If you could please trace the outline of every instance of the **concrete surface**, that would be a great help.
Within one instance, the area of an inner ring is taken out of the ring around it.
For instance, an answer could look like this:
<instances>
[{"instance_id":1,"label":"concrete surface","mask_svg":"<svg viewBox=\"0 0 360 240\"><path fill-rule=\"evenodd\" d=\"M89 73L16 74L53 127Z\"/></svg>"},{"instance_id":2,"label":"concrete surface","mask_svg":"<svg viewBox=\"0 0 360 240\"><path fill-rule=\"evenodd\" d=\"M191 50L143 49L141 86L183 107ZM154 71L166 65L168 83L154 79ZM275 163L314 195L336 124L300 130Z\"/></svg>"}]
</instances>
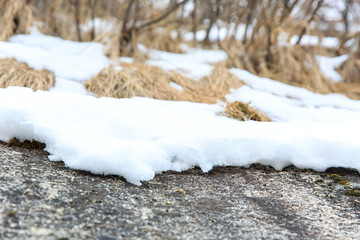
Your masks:
<instances>
[{"instance_id":1,"label":"concrete surface","mask_svg":"<svg viewBox=\"0 0 360 240\"><path fill-rule=\"evenodd\" d=\"M130 184L117 176L101 176L66 168L62 162L50 162L45 151L39 150L30 150L0 145L0 239L96 239L100 240L123 239L360 239L360 197L345 194L360 184L360 175L355 171L340 169L331 169L324 174L308 170L301 170L291 167L279 172L269 167L255 165L247 169L238 167L220 167L203 174L199 168L180 173L166 172L139 187Z\"/></svg>"}]
</instances>

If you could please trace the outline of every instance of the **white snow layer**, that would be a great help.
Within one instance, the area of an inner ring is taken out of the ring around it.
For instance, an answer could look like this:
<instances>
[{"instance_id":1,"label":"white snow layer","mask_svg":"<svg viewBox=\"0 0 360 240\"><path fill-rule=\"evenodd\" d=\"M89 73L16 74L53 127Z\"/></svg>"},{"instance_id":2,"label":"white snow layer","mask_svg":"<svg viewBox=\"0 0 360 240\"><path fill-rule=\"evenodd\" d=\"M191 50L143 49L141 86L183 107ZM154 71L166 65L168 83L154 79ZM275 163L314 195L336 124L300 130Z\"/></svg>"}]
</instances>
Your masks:
<instances>
[{"instance_id":1,"label":"white snow layer","mask_svg":"<svg viewBox=\"0 0 360 240\"><path fill-rule=\"evenodd\" d=\"M330 57L323 56L317 55L316 58L317 64L324 75L325 76L330 79L334 82L337 83L342 81L343 79L341 75L336 71L336 68L340 67L342 63L346 61L348 59L348 55L344 55L330 58Z\"/></svg>"},{"instance_id":2,"label":"white snow layer","mask_svg":"<svg viewBox=\"0 0 360 240\"><path fill-rule=\"evenodd\" d=\"M52 160L62 160L68 167L85 170L101 174L116 174L122 176L130 182L138 185L143 181L152 179L155 174L169 170L182 171L198 165L203 171L208 171L215 166L249 166L253 163L262 163L280 169L291 164L301 168L310 168L321 171L331 167L342 167L360 169L360 143L359 138L360 102L337 95L321 95L312 93L304 89L290 86L265 78L260 78L238 68L231 71L248 84L236 90L227 96L229 101L240 100L246 102L268 114L275 122L241 122L217 115L224 109L219 105L210 105L197 103L164 101L145 98L122 99L104 98L82 95L86 92L79 83L94 75L109 63L108 59L101 53L101 44L76 43L34 33L31 35L19 35L12 38L10 42L0 42L0 57L14 57L36 68L47 68L55 72L57 84L50 92L37 91L33 93L31 89L16 87L0 89L0 141L8 141L14 137L44 142ZM220 51L209 51L193 50L188 54L173 54L156 51L152 52L153 61L165 68L177 70L181 69L198 78L211 71L211 62L222 60L227 55Z\"/></svg>"},{"instance_id":3,"label":"white snow layer","mask_svg":"<svg viewBox=\"0 0 360 240\"><path fill-rule=\"evenodd\" d=\"M174 70L179 72L195 80L199 80L203 77L210 74L213 68L211 64L225 60L227 58L227 54L223 51L217 50L207 50L193 49L189 49L186 54L180 54L172 53L156 50L151 50L150 55L151 59L146 62L148 64L159 67L165 70Z\"/></svg>"},{"instance_id":4,"label":"white snow layer","mask_svg":"<svg viewBox=\"0 0 360 240\"><path fill-rule=\"evenodd\" d=\"M323 95L313 93L306 89L287 85L267 78L262 78L240 69L232 69L231 72L248 85L232 91L227 97L228 102L239 101L248 102L252 106L260 110L269 115L273 121L292 122L331 122L341 124L346 124L353 123L355 129L356 123L360 121L360 101L352 100L347 98L342 95L336 94Z\"/></svg>"},{"instance_id":5,"label":"white snow layer","mask_svg":"<svg viewBox=\"0 0 360 240\"><path fill-rule=\"evenodd\" d=\"M330 167L339 167L354 168L360 171L360 143L358 139L360 131L357 123L311 122L272 122L268 123L250 122L242 122L216 115L222 109L217 105L211 105L195 103L163 101L144 98L122 99L100 98L57 92L34 92L30 89L14 87L0 89L0 140L7 141L14 137L21 139L33 139L46 143L46 149L50 154L50 160L62 160L68 167L85 170L99 174L116 174L122 176L129 182L139 185L141 181L151 180L156 173L169 170L182 171L198 165L203 171L208 171L215 166L248 166L253 163L259 163L270 165L279 170L291 164L301 168L311 168L321 172ZM288 111L278 106L277 112Z\"/></svg>"},{"instance_id":6,"label":"white snow layer","mask_svg":"<svg viewBox=\"0 0 360 240\"><path fill-rule=\"evenodd\" d=\"M103 45L96 43L83 43L64 40L56 37L46 36L38 32L34 29L30 35L17 35L11 38L9 42L0 42L0 58L13 57L20 61L26 62L32 67L36 69L41 69L45 68L53 72L56 76L70 80L84 82L95 75L104 68L108 66L109 62L102 50Z\"/></svg>"}]
</instances>

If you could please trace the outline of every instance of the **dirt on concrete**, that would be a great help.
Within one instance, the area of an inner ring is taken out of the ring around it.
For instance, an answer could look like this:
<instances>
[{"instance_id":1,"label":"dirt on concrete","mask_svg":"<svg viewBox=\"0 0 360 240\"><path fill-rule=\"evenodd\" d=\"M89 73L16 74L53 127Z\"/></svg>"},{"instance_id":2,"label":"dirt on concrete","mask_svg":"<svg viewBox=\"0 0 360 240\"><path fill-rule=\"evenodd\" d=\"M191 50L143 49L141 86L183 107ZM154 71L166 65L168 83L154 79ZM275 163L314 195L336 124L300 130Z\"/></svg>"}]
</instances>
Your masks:
<instances>
[{"instance_id":1,"label":"dirt on concrete","mask_svg":"<svg viewBox=\"0 0 360 240\"><path fill-rule=\"evenodd\" d=\"M41 150L30 150L0 145L0 239L96 239L100 240L123 239L360 239L360 198L357 194L360 183L360 177L357 171L342 169L331 169L324 173L290 167L280 172L266 166L254 165L249 168L231 167L218 167L207 173L196 168L182 173L166 172L139 187L129 184L122 177L94 175L87 172L69 169L61 162L53 162L47 159L47 153Z\"/></svg>"}]
</instances>

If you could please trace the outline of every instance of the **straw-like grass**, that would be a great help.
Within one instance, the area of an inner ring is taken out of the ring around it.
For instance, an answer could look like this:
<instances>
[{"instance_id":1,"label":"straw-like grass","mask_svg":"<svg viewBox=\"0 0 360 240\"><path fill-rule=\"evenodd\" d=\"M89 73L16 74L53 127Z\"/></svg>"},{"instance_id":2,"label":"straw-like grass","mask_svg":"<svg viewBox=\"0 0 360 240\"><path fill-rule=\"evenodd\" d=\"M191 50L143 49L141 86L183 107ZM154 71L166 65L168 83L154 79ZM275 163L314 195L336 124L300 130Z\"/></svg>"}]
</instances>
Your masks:
<instances>
[{"instance_id":1,"label":"straw-like grass","mask_svg":"<svg viewBox=\"0 0 360 240\"><path fill-rule=\"evenodd\" d=\"M169 85L171 78L170 74L165 72L159 68L155 67L138 64L124 64L121 69L111 66L102 70L102 71L85 83L85 86L88 91L94 92L98 96L104 96L118 98L130 98L136 96L148 97L150 98L172 100L177 100L181 92L179 91Z\"/></svg>"},{"instance_id":2,"label":"straw-like grass","mask_svg":"<svg viewBox=\"0 0 360 240\"><path fill-rule=\"evenodd\" d=\"M263 113L251 107L247 104L242 102L236 101L235 102L229 103L226 105L225 112L225 116L230 117L228 118L236 119L242 121L246 121L250 120L257 121L270 121L270 118Z\"/></svg>"},{"instance_id":3,"label":"straw-like grass","mask_svg":"<svg viewBox=\"0 0 360 240\"><path fill-rule=\"evenodd\" d=\"M214 66L214 67L210 75L206 76L205 77L201 79L201 83L206 87L205 92L206 90L207 94L214 98L218 100L225 100L225 95L228 94L230 89L233 88L235 89L241 87L243 84L243 82L230 72L228 68L226 68L225 63L226 62L221 62Z\"/></svg>"},{"instance_id":4,"label":"straw-like grass","mask_svg":"<svg viewBox=\"0 0 360 240\"><path fill-rule=\"evenodd\" d=\"M337 91L335 84L324 76L316 63L315 56L317 49L312 49L297 45L281 46L273 46L268 50L263 49L261 40L258 42L254 43L246 50L246 54L242 51L245 51L245 47L240 44L228 47L224 44L222 46L224 50L228 53L229 58L227 63L228 67L235 67L244 69L256 75L273 79L289 84L306 88L314 92L326 94Z\"/></svg>"},{"instance_id":5,"label":"straw-like grass","mask_svg":"<svg viewBox=\"0 0 360 240\"><path fill-rule=\"evenodd\" d=\"M219 100L224 100L224 96L228 93L230 88L240 87L243 84L223 66L216 66L210 76L204 77L201 81L197 82L174 71L170 72L165 71L157 67L135 63L127 64L123 63L121 68L117 68L112 66L104 69L98 74L86 82L85 86L87 90L93 92L98 96L104 96L118 98L130 98L135 96L139 96L165 100L186 101L209 103L215 103ZM183 90L178 90L169 84L174 83L181 86Z\"/></svg>"},{"instance_id":6,"label":"straw-like grass","mask_svg":"<svg viewBox=\"0 0 360 240\"><path fill-rule=\"evenodd\" d=\"M21 33L23 34L29 32L29 29L33 20L32 11L31 7L26 3L26 0L0 0L0 29L1 27L0 36L0 41L4 41L13 35L17 33L17 34Z\"/></svg>"},{"instance_id":7,"label":"straw-like grass","mask_svg":"<svg viewBox=\"0 0 360 240\"><path fill-rule=\"evenodd\" d=\"M344 79L344 82L353 84L356 83L360 83L360 50L358 54L356 52L351 54L350 55L348 59L340 66L340 72Z\"/></svg>"},{"instance_id":8,"label":"straw-like grass","mask_svg":"<svg viewBox=\"0 0 360 240\"><path fill-rule=\"evenodd\" d=\"M122 63L122 67L117 67L111 66L102 70L99 74L89 80L84 84L87 90L93 92L99 97L129 98L137 96L166 100L183 101L187 101L213 104L220 100L225 100L225 95L229 93L230 88L239 88L243 83L226 69L222 63L215 66L211 74L197 82L176 72L167 72L157 67L146 65L136 64L138 63L126 64ZM227 104L225 112L220 114L243 121L249 120L260 121L270 121L269 117L259 111L254 109L247 104L238 101ZM181 86L182 90L178 90L169 84L174 83Z\"/></svg>"},{"instance_id":9,"label":"straw-like grass","mask_svg":"<svg viewBox=\"0 0 360 240\"><path fill-rule=\"evenodd\" d=\"M48 90L55 85L55 75L51 71L47 70L36 70L30 67L25 63L16 61L14 58L5 58L0 60L0 87L5 88L9 86L17 86L26 87L30 88L34 90Z\"/></svg>"}]
</instances>

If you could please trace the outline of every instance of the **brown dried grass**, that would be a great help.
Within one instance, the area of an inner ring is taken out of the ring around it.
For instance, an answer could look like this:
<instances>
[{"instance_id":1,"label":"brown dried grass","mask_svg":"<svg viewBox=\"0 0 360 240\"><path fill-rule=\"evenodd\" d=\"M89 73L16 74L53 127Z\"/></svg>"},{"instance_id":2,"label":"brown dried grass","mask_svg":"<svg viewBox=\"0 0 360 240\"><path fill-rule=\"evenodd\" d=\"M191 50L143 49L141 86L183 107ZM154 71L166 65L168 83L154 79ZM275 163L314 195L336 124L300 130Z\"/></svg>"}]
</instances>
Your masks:
<instances>
[{"instance_id":1,"label":"brown dried grass","mask_svg":"<svg viewBox=\"0 0 360 240\"><path fill-rule=\"evenodd\" d=\"M15 34L22 34L29 33L29 29L32 23L33 19L32 9L31 6L26 3L26 0L0 0L0 25L1 29L0 34L0 41L6 41L10 37Z\"/></svg>"},{"instance_id":2,"label":"brown dried grass","mask_svg":"<svg viewBox=\"0 0 360 240\"><path fill-rule=\"evenodd\" d=\"M349 84L360 83L360 54L352 53L353 54L349 54L349 56L347 60L341 65L339 71L342 76L343 76L344 82Z\"/></svg>"},{"instance_id":3,"label":"brown dried grass","mask_svg":"<svg viewBox=\"0 0 360 240\"><path fill-rule=\"evenodd\" d=\"M250 120L257 121L271 121L270 118L263 113L249 106L250 105L242 102L236 101L235 102L229 103L226 105L225 112L225 116L230 117L228 118L236 119L242 121L246 121Z\"/></svg>"},{"instance_id":4,"label":"brown dried grass","mask_svg":"<svg viewBox=\"0 0 360 240\"><path fill-rule=\"evenodd\" d=\"M130 98L136 96L147 97L165 100L186 101L206 103L215 103L219 100L225 100L224 96L228 93L230 88L238 87L242 85L241 81L233 75L223 66L215 66L211 75L204 78L197 82L179 73L173 71L169 72L163 70L157 67L136 63L128 64L122 63L122 68L118 70L112 66L104 69L94 77L89 80L84 84L87 90L93 92L99 97L104 96L118 98ZM184 89L181 91L176 89L169 85L172 82L178 84Z\"/></svg>"},{"instance_id":5,"label":"brown dried grass","mask_svg":"<svg viewBox=\"0 0 360 240\"><path fill-rule=\"evenodd\" d=\"M173 31L175 31L175 28L168 27L164 26L166 27L149 29L147 31L139 32L136 40L140 43L149 48L155 49L168 52L179 53L183 53L182 48L181 50L181 45L183 42L181 38L179 37L175 38L172 34Z\"/></svg>"},{"instance_id":6,"label":"brown dried grass","mask_svg":"<svg viewBox=\"0 0 360 240\"><path fill-rule=\"evenodd\" d=\"M0 144L2 144L8 147L17 147L30 150L39 149L43 150L46 146L46 144L44 143L39 142L34 140L30 141L29 140L21 141L20 140L16 138L12 138L8 143L4 143L0 141Z\"/></svg>"},{"instance_id":7,"label":"brown dried grass","mask_svg":"<svg viewBox=\"0 0 360 240\"><path fill-rule=\"evenodd\" d=\"M50 71L45 69L43 70L36 70L30 67L25 63L16 61L14 58L5 58L0 60L0 87L5 88L9 86L17 86L26 87L30 88L34 90L48 90L55 85L55 75Z\"/></svg>"},{"instance_id":8,"label":"brown dried grass","mask_svg":"<svg viewBox=\"0 0 360 240\"><path fill-rule=\"evenodd\" d=\"M123 63L121 69L118 69L112 66L104 69L94 77L89 80L84 84L87 90L95 93L98 97L102 96L118 98L129 98L137 96L168 100L179 100L181 92L177 90L169 85L173 76L170 74L157 67L139 64L127 64Z\"/></svg>"},{"instance_id":9,"label":"brown dried grass","mask_svg":"<svg viewBox=\"0 0 360 240\"><path fill-rule=\"evenodd\" d=\"M216 99L224 101L225 100L224 96L228 94L230 89L233 88L235 89L241 87L244 83L240 80L226 68L226 62L221 62L217 64L216 64L213 69L210 75L203 77L200 82L206 87L205 92L206 90L207 94Z\"/></svg>"},{"instance_id":10,"label":"brown dried grass","mask_svg":"<svg viewBox=\"0 0 360 240\"><path fill-rule=\"evenodd\" d=\"M324 76L318 66L315 59L315 54L317 54L317 48L307 48L299 45L279 46L271 46L271 48L267 50L262 47L262 42L258 41L247 48L240 43L234 46L227 47L223 43L222 48L227 52L229 57L227 63L227 67L234 67L244 69L256 75L276 80L288 84L306 88L314 92L325 94L338 91L335 84ZM270 50L270 54L266 53Z\"/></svg>"}]
</instances>

